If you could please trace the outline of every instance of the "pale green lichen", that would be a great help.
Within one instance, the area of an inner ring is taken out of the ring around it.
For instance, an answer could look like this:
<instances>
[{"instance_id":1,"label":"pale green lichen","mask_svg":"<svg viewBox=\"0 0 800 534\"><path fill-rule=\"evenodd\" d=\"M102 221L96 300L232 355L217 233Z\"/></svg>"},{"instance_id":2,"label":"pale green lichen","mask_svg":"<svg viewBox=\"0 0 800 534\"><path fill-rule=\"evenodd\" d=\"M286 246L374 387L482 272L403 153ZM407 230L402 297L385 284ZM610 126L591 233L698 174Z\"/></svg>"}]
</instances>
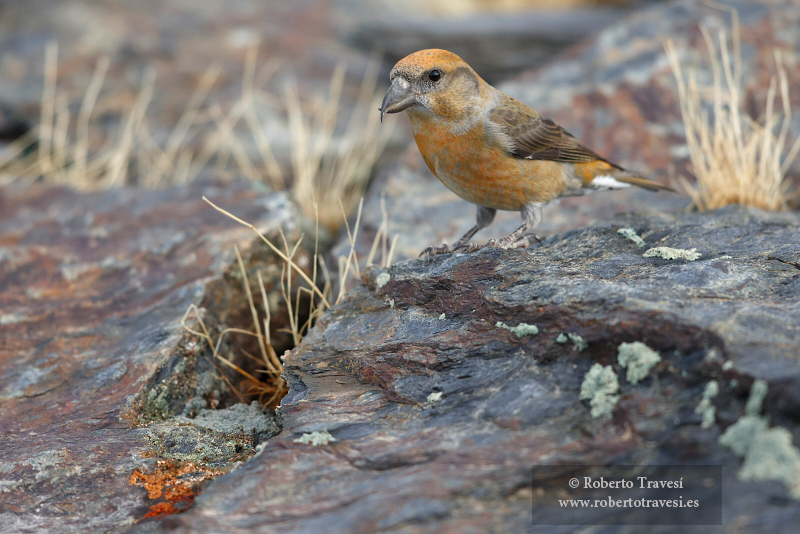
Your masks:
<instances>
[{"instance_id":1,"label":"pale green lichen","mask_svg":"<svg viewBox=\"0 0 800 534\"><path fill-rule=\"evenodd\" d=\"M391 309L394 309L395 305L395 301L394 299L390 299L389 301L389 305Z\"/></svg>"},{"instance_id":2,"label":"pale green lichen","mask_svg":"<svg viewBox=\"0 0 800 534\"><path fill-rule=\"evenodd\" d=\"M646 258L653 257L659 257L667 260L682 259L689 261L694 261L701 257L700 253L696 252L696 247L688 250L662 246L660 247L651 248L644 252L642 256Z\"/></svg>"},{"instance_id":3,"label":"pale green lichen","mask_svg":"<svg viewBox=\"0 0 800 534\"><path fill-rule=\"evenodd\" d=\"M446 318L446 314L445 313L442 313L441 315L440 313L439 320L444 320Z\"/></svg>"},{"instance_id":4,"label":"pale green lichen","mask_svg":"<svg viewBox=\"0 0 800 534\"><path fill-rule=\"evenodd\" d=\"M644 247L646 244L644 240L639 236L633 228L621 228L617 230L618 235L619 234L630 240L640 247Z\"/></svg>"},{"instance_id":5,"label":"pale green lichen","mask_svg":"<svg viewBox=\"0 0 800 534\"><path fill-rule=\"evenodd\" d=\"M568 338L572 341L574 345L574 349L579 352L582 351L588 347L588 343L585 342L581 336L575 333L567 333Z\"/></svg>"},{"instance_id":6,"label":"pale green lichen","mask_svg":"<svg viewBox=\"0 0 800 534\"><path fill-rule=\"evenodd\" d=\"M582 400L590 400L591 414L592 418L610 416L619 398L618 392L619 386L616 374L610 365L605 367L596 362L585 376L581 386L579 397Z\"/></svg>"},{"instance_id":7,"label":"pale green lichen","mask_svg":"<svg viewBox=\"0 0 800 534\"><path fill-rule=\"evenodd\" d=\"M622 343L618 348L618 361L622 367L627 368L626 378L631 384L635 384L647 377L651 370L661 359L660 355L655 351L642 342L637 341L632 343Z\"/></svg>"},{"instance_id":8,"label":"pale green lichen","mask_svg":"<svg viewBox=\"0 0 800 534\"><path fill-rule=\"evenodd\" d=\"M505 324L505 323L498 321L496 324L497 327L503 328L510 331L515 334L519 338L528 335L536 335L540 332L537 326L524 323L520 323L516 326L513 327Z\"/></svg>"},{"instance_id":9,"label":"pale green lichen","mask_svg":"<svg viewBox=\"0 0 800 534\"><path fill-rule=\"evenodd\" d=\"M429 404L433 404L437 402L442 399L443 393L441 392L432 392L427 396L426 403Z\"/></svg>"},{"instance_id":10,"label":"pale green lichen","mask_svg":"<svg viewBox=\"0 0 800 534\"><path fill-rule=\"evenodd\" d=\"M737 476L741 480L777 480L784 484L793 498L800 499L800 451L792 445L792 435L786 428L776 427L755 435L745 457L743 465Z\"/></svg>"},{"instance_id":11,"label":"pale green lichen","mask_svg":"<svg viewBox=\"0 0 800 534\"><path fill-rule=\"evenodd\" d=\"M384 286L390 281L391 277L388 273L384 272L381 272L376 278L376 285L377 289L381 289Z\"/></svg>"},{"instance_id":12,"label":"pale green lichen","mask_svg":"<svg viewBox=\"0 0 800 534\"><path fill-rule=\"evenodd\" d=\"M727 371L733 368L734 365L732 361L728 360L723 364L721 368L723 371Z\"/></svg>"},{"instance_id":13,"label":"pale green lichen","mask_svg":"<svg viewBox=\"0 0 800 534\"><path fill-rule=\"evenodd\" d=\"M567 343L568 341L572 341L573 345L573 350L580 352L584 350L588 347L588 343L579 335L575 333L570 332L565 334L561 332L557 338L556 337L556 342L563 344Z\"/></svg>"},{"instance_id":14,"label":"pale green lichen","mask_svg":"<svg viewBox=\"0 0 800 534\"><path fill-rule=\"evenodd\" d=\"M744 457L751 446L756 435L764 433L767 428L767 421L759 417L746 415L739 418L734 424L730 425L718 439L720 444L731 449L737 456Z\"/></svg>"},{"instance_id":15,"label":"pale green lichen","mask_svg":"<svg viewBox=\"0 0 800 534\"><path fill-rule=\"evenodd\" d=\"M327 431L315 431L310 433L305 433L300 437L293 440L296 443L300 443L315 446L323 446L333 442L338 441Z\"/></svg>"},{"instance_id":16,"label":"pale green lichen","mask_svg":"<svg viewBox=\"0 0 800 534\"><path fill-rule=\"evenodd\" d=\"M741 480L775 480L783 483L787 488L790 496L800 500L800 450L792 444L792 435L787 429L780 427L767 428L767 420L759 416L764 398L767 392L767 384L761 380L756 380L753 384L746 407L746 414L724 432L718 440L720 444L729 448L738 456L745 458L737 477Z\"/></svg>"},{"instance_id":17,"label":"pale green lichen","mask_svg":"<svg viewBox=\"0 0 800 534\"><path fill-rule=\"evenodd\" d=\"M768 388L766 381L757 379L753 382L748 400L746 404L745 411L746 415L758 416L761 410L763 401L767 394Z\"/></svg>"},{"instance_id":18,"label":"pale green lichen","mask_svg":"<svg viewBox=\"0 0 800 534\"><path fill-rule=\"evenodd\" d=\"M719 394L719 386L717 380L712 380L706 384L700 403L696 406L695 413L702 415L701 428L709 428L714 425L716 409L711 400Z\"/></svg>"}]
</instances>

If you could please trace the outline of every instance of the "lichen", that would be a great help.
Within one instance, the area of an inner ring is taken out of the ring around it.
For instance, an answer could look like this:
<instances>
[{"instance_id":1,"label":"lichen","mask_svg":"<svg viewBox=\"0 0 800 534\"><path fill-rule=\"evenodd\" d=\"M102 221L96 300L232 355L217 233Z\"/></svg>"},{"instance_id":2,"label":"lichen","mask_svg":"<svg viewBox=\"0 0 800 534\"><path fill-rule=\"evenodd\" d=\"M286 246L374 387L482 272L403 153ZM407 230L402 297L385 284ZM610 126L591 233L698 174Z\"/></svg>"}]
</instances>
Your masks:
<instances>
[{"instance_id":1,"label":"lichen","mask_svg":"<svg viewBox=\"0 0 800 534\"><path fill-rule=\"evenodd\" d=\"M441 392L432 392L427 396L426 403L429 404L433 404L437 402L442 399L443 393Z\"/></svg>"},{"instance_id":2,"label":"lichen","mask_svg":"<svg viewBox=\"0 0 800 534\"><path fill-rule=\"evenodd\" d=\"M513 327L505 324L505 323L498 321L496 324L497 327L506 329L510 331L515 334L519 338L528 335L536 335L540 332L537 326L525 323L520 323L516 326Z\"/></svg>"},{"instance_id":3,"label":"lichen","mask_svg":"<svg viewBox=\"0 0 800 534\"><path fill-rule=\"evenodd\" d=\"M792 445L792 435L787 429L780 427L775 427L755 435L746 454L743 465L737 476L741 480L777 480L784 484L793 498L800 499L800 451Z\"/></svg>"},{"instance_id":4,"label":"lichen","mask_svg":"<svg viewBox=\"0 0 800 534\"><path fill-rule=\"evenodd\" d=\"M741 480L777 480L786 486L790 496L800 500L800 450L792 444L792 435L787 429L780 427L767 428L767 420L759 416L764 398L767 392L767 384L761 380L756 380L753 384L746 407L746 414L741 417L720 436L719 443L731 449L736 455L745 458L737 477Z\"/></svg>"},{"instance_id":5,"label":"lichen","mask_svg":"<svg viewBox=\"0 0 800 534\"><path fill-rule=\"evenodd\" d=\"M574 345L574 349L578 352L580 352L584 350L588 347L588 343L584 341L582 337L575 333L570 332L566 334L571 341L572 341Z\"/></svg>"},{"instance_id":6,"label":"lichen","mask_svg":"<svg viewBox=\"0 0 800 534\"><path fill-rule=\"evenodd\" d=\"M767 383L763 380L756 379L753 383L751 387L750 395L746 404L745 411L746 415L758 416L761 411L763 401L766 396L768 389Z\"/></svg>"},{"instance_id":7,"label":"lichen","mask_svg":"<svg viewBox=\"0 0 800 534\"><path fill-rule=\"evenodd\" d=\"M314 446L323 446L333 442L338 441L327 431L315 431L310 433L305 433L300 437L293 440L296 443L301 443Z\"/></svg>"},{"instance_id":8,"label":"lichen","mask_svg":"<svg viewBox=\"0 0 800 534\"><path fill-rule=\"evenodd\" d=\"M617 230L618 235L619 234L630 240L640 247L644 247L646 244L644 240L639 236L633 228L621 228Z\"/></svg>"},{"instance_id":9,"label":"lichen","mask_svg":"<svg viewBox=\"0 0 800 534\"><path fill-rule=\"evenodd\" d=\"M610 416L619 398L618 392L619 386L616 374L610 365L605 367L596 362L585 376L581 386L579 397L582 400L589 400L591 408L591 416L594 418Z\"/></svg>"},{"instance_id":10,"label":"lichen","mask_svg":"<svg viewBox=\"0 0 800 534\"><path fill-rule=\"evenodd\" d=\"M732 450L737 456L744 457L751 446L755 436L766 431L767 425L766 420L756 416L750 416L746 415L739 418L734 424L730 425L718 439L720 444Z\"/></svg>"},{"instance_id":11,"label":"lichen","mask_svg":"<svg viewBox=\"0 0 800 534\"><path fill-rule=\"evenodd\" d=\"M441 313L439 316L439 320L444 320L446 318L446 314L445 313Z\"/></svg>"},{"instance_id":12,"label":"lichen","mask_svg":"<svg viewBox=\"0 0 800 534\"><path fill-rule=\"evenodd\" d=\"M662 246L660 247L651 248L644 252L642 256L646 258L653 257L659 257L667 260L682 259L689 261L694 261L701 257L700 253L696 252L696 247L688 250L684 249L679 249Z\"/></svg>"},{"instance_id":13,"label":"lichen","mask_svg":"<svg viewBox=\"0 0 800 534\"><path fill-rule=\"evenodd\" d=\"M660 355L655 351L642 342L637 341L632 343L622 343L618 348L618 361L622 367L627 368L626 378L631 384L635 384L647 377L651 370L661 359Z\"/></svg>"},{"instance_id":14,"label":"lichen","mask_svg":"<svg viewBox=\"0 0 800 534\"><path fill-rule=\"evenodd\" d=\"M381 272L376 278L376 285L377 289L381 289L384 286L389 282L391 278L390 274L385 272Z\"/></svg>"},{"instance_id":15,"label":"lichen","mask_svg":"<svg viewBox=\"0 0 800 534\"><path fill-rule=\"evenodd\" d=\"M695 413L702 415L701 428L709 428L714 425L715 421L716 407L712 404L711 400L719 394L719 386L717 380L711 380L706 385L700 402L696 408Z\"/></svg>"},{"instance_id":16,"label":"lichen","mask_svg":"<svg viewBox=\"0 0 800 534\"><path fill-rule=\"evenodd\" d=\"M556 338L556 342L562 344L566 344L569 339L564 333L560 333L558 337Z\"/></svg>"}]
</instances>

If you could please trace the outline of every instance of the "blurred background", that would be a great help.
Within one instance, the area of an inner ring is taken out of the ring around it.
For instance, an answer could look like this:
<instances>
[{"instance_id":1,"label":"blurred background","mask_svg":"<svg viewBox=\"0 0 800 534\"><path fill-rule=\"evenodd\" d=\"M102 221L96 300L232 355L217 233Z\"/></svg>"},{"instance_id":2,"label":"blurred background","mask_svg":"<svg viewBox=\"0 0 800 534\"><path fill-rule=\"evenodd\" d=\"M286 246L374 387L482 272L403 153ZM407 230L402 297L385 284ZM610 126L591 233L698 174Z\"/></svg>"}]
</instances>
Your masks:
<instances>
[{"instance_id":1,"label":"blurred background","mask_svg":"<svg viewBox=\"0 0 800 534\"><path fill-rule=\"evenodd\" d=\"M460 54L493 85L546 63L561 51L628 15L631 11L652 4L653 0L406 0L297 0L290 2L270 0L33 0L0 2L0 182L45 182L87 189L122 186L163 187L204 177L228 178L247 177L275 188L292 189L307 213L310 209L310 190L322 196L321 203L336 206L320 219L333 230L343 220L335 198L339 197L351 212L371 176L409 143L406 121L392 120L380 127L376 103L386 86L389 69L400 58L421 48L442 47Z\"/></svg>"}]
</instances>

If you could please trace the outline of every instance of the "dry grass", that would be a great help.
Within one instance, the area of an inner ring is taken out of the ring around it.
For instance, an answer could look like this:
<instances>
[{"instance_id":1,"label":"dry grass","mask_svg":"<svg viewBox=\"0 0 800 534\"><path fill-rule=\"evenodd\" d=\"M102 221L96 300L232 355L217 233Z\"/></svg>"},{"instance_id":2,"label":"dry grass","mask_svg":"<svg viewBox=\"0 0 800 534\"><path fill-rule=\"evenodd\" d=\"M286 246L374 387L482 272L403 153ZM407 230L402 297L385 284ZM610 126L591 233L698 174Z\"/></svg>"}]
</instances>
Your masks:
<instances>
[{"instance_id":1,"label":"dry grass","mask_svg":"<svg viewBox=\"0 0 800 534\"><path fill-rule=\"evenodd\" d=\"M287 112L291 137L292 191L303 212L308 216L316 215L320 223L332 230L337 229L343 221L339 207L343 205L346 213L350 213L363 195L373 167L388 142L392 129L380 124L380 114L375 112L380 107L381 95L376 93L379 62L373 59L361 85L357 102L350 115L346 129L338 139L333 134L341 111L340 100L346 71L342 63L334 70L327 97L314 99L304 105L300 100L296 84L289 83L284 92L284 104Z\"/></svg>"},{"instance_id":2,"label":"dry grass","mask_svg":"<svg viewBox=\"0 0 800 534\"><path fill-rule=\"evenodd\" d=\"M235 251L253 321L253 330L227 328L220 332L214 340L204 322L200 311L194 304L188 308L182 320L182 326L189 332L205 340L212 351L214 359L239 374L246 386L245 391L236 394L244 401L244 397L257 398L261 403L274 408L288 389L281 375L284 370L283 363L272 347L270 336L270 313L267 295L261 271L257 273L264 315L263 323L259 323L259 314L253 298L246 270L239 249L235 246ZM281 292L288 311L290 329L295 346L325 311L345 298L348 281L360 281L359 261L355 249L362 204L359 203L357 219L352 234L345 218L350 243L350 253L338 259L339 266L338 287L336 292L326 265L318 250L318 239L315 239L313 262L310 275L294 260L295 256L303 240L303 235L292 246L281 231L282 247L277 246L249 223L226 211L204 198L214 209L241 224L250 228L282 261ZM260 351L259 358L244 352L244 356L255 362L257 370L253 375L219 352L225 336L230 333L243 334L257 338ZM375 237L365 265L372 265L379 248L382 252L381 267L390 267L397 237L388 246L387 217L385 208L382 204L383 220ZM307 314L301 315L301 310L307 310ZM298 288L293 292L293 284Z\"/></svg>"},{"instance_id":3,"label":"dry grass","mask_svg":"<svg viewBox=\"0 0 800 534\"><path fill-rule=\"evenodd\" d=\"M207 99L218 78L220 69L214 65L207 70L167 139L160 144L156 141L146 113L156 87L155 71L150 70L144 76L141 88L131 108L122 113L119 127L116 132L101 128L98 115L104 82L109 66L108 57L99 60L77 113L70 112L68 94L57 87L58 48L54 42L46 48L40 124L35 128L0 152L0 182L16 181L61 184L85 190L134 185L145 187L163 187L192 181L204 168L265 182L276 189L290 188L304 213L314 217L315 198L319 198L318 214L323 225L335 231L341 223L340 201L349 213L363 195L373 167L391 135L391 126L380 128L376 83L379 61L373 60L362 83L358 99L348 119L348 127L339 136L335 129L342 116L341 96L346 74L344 67L339 65L333 74L327 96L316 96L302 100L295 85L288 85L281 96L263 89L278 67L277 61L268 61L259 67L255 47L250 50L244 64L241 95L227 110ZM291 169L282 169L273 152L263 117L265 107L285 114L290 129Z\"/></svg>"},{"instance_id":4,"label":"dry grass","mask_svg":"<svg viewBox=\"0 0 800 534\"><path fill-rule=\"evenodd\" d=\"M700 28L707 47L712 78L711 86L700 86L697 71L692 68L685 77L673 40L666 42L667 56L676 79L692 169L697 183L693 186L684 178L678 179L698 210L711 210L733 203L770 210L787 209L791 194L785 175L791 163L800 150L800 138L787 151L787 137L791 115L787 74L779 54L775 53L777 75L771 79L764 117L757 123L743 110L742 67L738 14L733 8L716 5L732 13L732 53L729 49L727 34L723 31L718 32L716 42L706 27ZM783 107L782 119L775 108L775 97L779 91Z\"/></svg>"}]
</instances>

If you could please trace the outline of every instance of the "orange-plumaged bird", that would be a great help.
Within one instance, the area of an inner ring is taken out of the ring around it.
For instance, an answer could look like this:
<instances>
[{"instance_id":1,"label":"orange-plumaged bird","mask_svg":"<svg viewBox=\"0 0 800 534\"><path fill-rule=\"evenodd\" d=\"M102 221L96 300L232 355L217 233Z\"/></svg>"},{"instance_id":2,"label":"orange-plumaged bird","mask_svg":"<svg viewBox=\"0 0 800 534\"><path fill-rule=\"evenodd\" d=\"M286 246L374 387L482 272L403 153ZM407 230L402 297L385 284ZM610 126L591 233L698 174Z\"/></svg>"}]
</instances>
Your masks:
<instances>
[{"instance_id":1,"label":"orange-plumaged bird","mask_svg":"<svg viewBox=\"0 0 800 534\"><path fill-rule=\"evenodd\" d=\"M530 246L529 237L542 220L542 206L559 197L579 195L592 191L637 186L652 190L673 190L668 187L628 172L581 145L575 138L549 119L542 117L534 110L489 85L460 56L445 50L431 49L416 52L399 61L390 73L391 84L385 95L380 110L381 114L407 111L416 143L429 169L454 193L477 206L477 224L452 246L427 247L421 255L447 253L462 249L469 252L488 246L510 249ZM477 232L490 224L497 210L521 211L522 225L510 235L482 246L468 242Z\"/></svg>"}]
</instances>

